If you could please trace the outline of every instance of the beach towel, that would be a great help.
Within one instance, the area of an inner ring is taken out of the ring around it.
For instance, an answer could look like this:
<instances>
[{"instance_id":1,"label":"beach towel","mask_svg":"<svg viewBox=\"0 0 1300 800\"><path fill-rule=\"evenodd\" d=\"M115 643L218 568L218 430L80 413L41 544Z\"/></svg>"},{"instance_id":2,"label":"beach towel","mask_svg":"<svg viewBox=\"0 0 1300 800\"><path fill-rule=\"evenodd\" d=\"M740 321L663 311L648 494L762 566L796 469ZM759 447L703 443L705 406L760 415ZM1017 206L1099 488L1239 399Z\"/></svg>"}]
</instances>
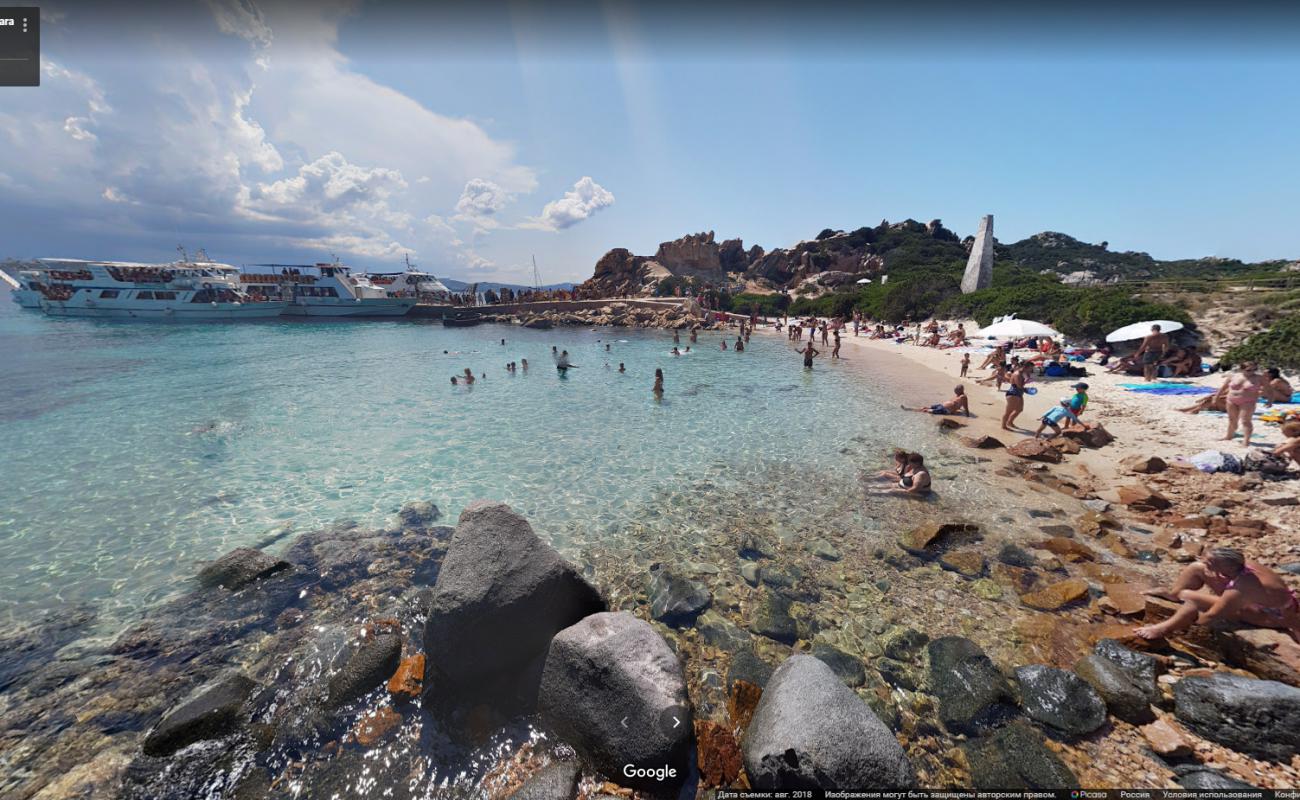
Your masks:
<instances>
[{"instance_id":1,"label":"beach towel","mask_svg":"<svg viewBox=\"0 0 1300 800\"><path fill-rule=\"evenodd\" d=\"M1130 388L1126 391L1163 396L1196 396L1212 394L1217 390L1209 387L1189 386L1157 386L1153 388Z\"/></svg>"},{"instance_id":2,"label":"beach towel","mask_svg":"<svg viewBox=\"0 0 1300 800\"><path fill-rule=\"evenodd\" d=\"M1207 473L1226 472L1238 474L1244 471L1241 462L1235 455L1215 450L1207 450L1193 456L1188 460L1200 470Z\"/></svg>"}]
</instances>

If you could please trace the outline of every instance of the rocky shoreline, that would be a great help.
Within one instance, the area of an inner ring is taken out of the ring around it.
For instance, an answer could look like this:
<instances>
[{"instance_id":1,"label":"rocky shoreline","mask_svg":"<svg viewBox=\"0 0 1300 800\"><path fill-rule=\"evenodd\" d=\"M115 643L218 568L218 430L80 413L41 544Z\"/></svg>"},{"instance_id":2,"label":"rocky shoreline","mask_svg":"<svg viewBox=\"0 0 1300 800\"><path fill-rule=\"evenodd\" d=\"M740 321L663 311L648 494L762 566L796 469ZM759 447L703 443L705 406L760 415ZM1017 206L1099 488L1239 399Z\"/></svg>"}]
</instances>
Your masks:
<instances>
[{"instance_id":1,"label":"rocky shoreline","mask_svg":"<svg viewBox=\"0 0 1300 800\"><path fill-rule=\"evenodd\" d=\"M600 552L578 565L568 563L507 506L482 502L465 510L455 528L442 526L431 502L411 504L384 530L366 530L345 524L297 537L280 556L239 548L202 569L193 592L157 609L103 650L67 643L78 623L71 617L5 643L24 660L6 662L0 754L9 768L0 791L7 797L109 796L134 798L327 796L363 785L390 789L393 796L547 797L706 794L717 787L904 786L1044 789L1076 786L1267 787L1295 785L1300 764L1300 693L1294 646L1268 631L1215 631L1153 647L1129 635L1135 620L1168 613L1161 602L1134 597L1146 563L1127 541L1144 536L1159 559L1182 560L1196 549L1198 529L1182 526L1177 542L1153 530L1176 506L1153 510L1159 491L1129 492L1117 507L1043 464L1010 459L997 469L1042 493L1089 502L1072 521L1057 511L1034 512L1043 538L1018 544L970 522L935 522L899 533L895 545L865 549L843 531L787 536L744 524L719 532L695 561L677 557L648 564ZM1224 514L1226 529L1253 529L1248 517Z\"/></svg>"}]
</instances>

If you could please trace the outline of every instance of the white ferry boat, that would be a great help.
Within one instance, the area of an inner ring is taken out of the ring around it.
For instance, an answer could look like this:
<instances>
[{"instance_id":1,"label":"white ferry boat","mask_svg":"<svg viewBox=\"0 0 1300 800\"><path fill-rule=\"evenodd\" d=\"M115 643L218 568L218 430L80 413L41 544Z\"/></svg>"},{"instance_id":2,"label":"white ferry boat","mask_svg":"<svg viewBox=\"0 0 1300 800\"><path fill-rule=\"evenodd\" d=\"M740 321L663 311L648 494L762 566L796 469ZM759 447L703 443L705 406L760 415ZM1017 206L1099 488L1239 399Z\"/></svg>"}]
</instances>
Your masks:
<instances>
[{"instance_id":1,"label":"white ferry boat","mask_svg":"<svg viewBox=\"0 0 1300 800\"><path fill-rule=\"evenodd\" d=\"M434 274L419 271L410 261L408 256L405 261L405 271L394 273L368 273L367 276L372 284L386 290L390 296L399 297L430 295L441 298L451 292Z\"/></svg>"},{"instance_id":2,"label":"white ferry boat","mask_svg":"<svg viewBox=\"0 0 1300 800\"><path fill-rule=\"evenodd\" d=\"M415 294L395 294L371 282L366 274L353 274L347 266L337 263L318 263L313 265L258 264L249 268L268 271L242 272L238 278L251 296L287 302L285 316L382 317L405 316L417 302Z\"/></svg>"},{"instance_id":3,"label":"white ferry boat","mask_svg":"<svg viewBox=\"0 0 1300 800\"><path fill-rule=\"evenodd\" d=\"M45 279L43 270L28 269L18 271L16 278L0 270L0 279L11 286L11 300L24 308L39 309L41 296L40 287Z\"/></svg>"},{"instance_id":4,"label":"white ferry boat","mask_svg":"<svg viewBox=\"0 0 1300 800\"><path fill-rule=\"evenodd\" d=\"M43 269L36 270L28 285L40 294L39 305L44 313L54 316L65 316L186 320L242 319L276 317L286 309L287 302L251 297L240 287L237 267L209 261L184 259L168 264L155 264L67 259L39 259Z\"/></svg>"}]
</instances>

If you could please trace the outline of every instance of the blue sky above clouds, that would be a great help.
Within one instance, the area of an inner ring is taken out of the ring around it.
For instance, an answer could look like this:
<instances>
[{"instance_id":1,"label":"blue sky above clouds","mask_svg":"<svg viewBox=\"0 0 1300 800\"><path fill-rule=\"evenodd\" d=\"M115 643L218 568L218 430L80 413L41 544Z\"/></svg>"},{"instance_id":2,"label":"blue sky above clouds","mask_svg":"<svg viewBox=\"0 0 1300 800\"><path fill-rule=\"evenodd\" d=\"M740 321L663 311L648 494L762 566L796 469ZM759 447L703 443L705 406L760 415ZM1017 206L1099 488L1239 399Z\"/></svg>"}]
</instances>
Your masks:
<instances>
[{"instance_id":1,"label":"blue sky above clouds","mask_svg":"<svg viewBox=\"0 0 1300 800\"><path fill-rule=\"evenodd\" d=\"M333 254L371 270L397 266L405 254L439 274L473 280L531 280L533 253L547 281L586 278L599 255L615 245L651 253L658 242L703 229L772 248L812 236L825 227L849 228L908 217L942 220L960 233L972 233L980 214L995 213L999 238L1008 242L1047 228L1168 258L1219 255L1251 259L1300 257L1300 48L1292 18L1240 12L1223 19L1193 4L1173 14L1095 5L1091 14L1043 16L1031 6L1009 6L978 16L941 4L915 16L844 6L603 4L565 5L213 1L111 7L83 4L43 5L43 85L38 89L0 89L0 255L166 259L180 243L230 262L323 260Z\"/></svg>"}]
</instances>

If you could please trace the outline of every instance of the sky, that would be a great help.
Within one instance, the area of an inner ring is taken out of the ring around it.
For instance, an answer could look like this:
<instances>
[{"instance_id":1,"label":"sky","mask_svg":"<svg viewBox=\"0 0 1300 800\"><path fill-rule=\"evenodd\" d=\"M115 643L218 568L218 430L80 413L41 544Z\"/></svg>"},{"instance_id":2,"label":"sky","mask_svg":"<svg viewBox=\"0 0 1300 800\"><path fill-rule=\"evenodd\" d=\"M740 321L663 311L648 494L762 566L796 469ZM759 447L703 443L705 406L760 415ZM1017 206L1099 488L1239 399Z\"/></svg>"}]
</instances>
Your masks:
<instances>
[{"instance_id":1,"label":"sky","mask_svg":"<svg viewBox=\"0 0 1300 800\"><path fill-rule=\"evenodd\" d=\"M973 234L981 215L994 214L997 239L1010 243L1047 229L1164 258L1300 259L1300 15L1277 4L1091 3L1071 12L1024 4L929 2L913 13L886 5L793 3L422 3L376 0L139 2L123 4L42 3L42 87L0 89L0 256L171 260L178 244L230 263L343 261L375 272L400 268L404 257L445 278L532 282L534 256L544 283L586 279L600 255L617 246L652 255L658 243L700 230L772 249L813 237L824 228L848 229L902 219L941 220L960 235Z\"/></svg>"}]
</instances>

